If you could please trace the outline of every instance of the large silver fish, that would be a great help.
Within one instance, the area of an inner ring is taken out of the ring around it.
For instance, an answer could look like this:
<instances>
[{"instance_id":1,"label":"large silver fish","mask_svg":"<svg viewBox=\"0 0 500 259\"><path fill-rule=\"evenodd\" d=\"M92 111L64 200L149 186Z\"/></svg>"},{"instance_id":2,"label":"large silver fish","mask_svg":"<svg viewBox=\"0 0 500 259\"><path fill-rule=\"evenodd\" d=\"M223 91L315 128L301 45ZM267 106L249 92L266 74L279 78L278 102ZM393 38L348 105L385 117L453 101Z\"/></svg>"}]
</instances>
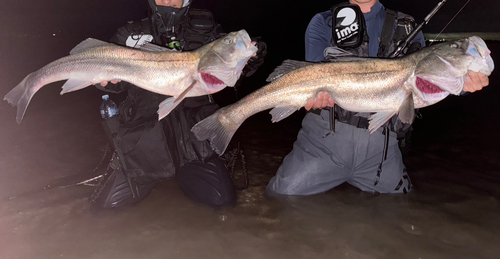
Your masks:
<instances>
[{"instance_id":1,"label":"large silver fish","mask_svg":"<svg viewBox=\"0 0 500 259\"><path fill-rule=\"evenodd\" d=\"M313 63L294 61L286 61L271 74L268 79L271 83L247 96L234 104L221 109L211 116L197 123L192 129L199 140L209 139L212 147L219 155L223 153L236 130L250 116L261 111L273 108L270 112L273 122L277 122L287 117L303 106L320 91L327 91L339 106L347 110L358 112L377 112L370 117L369 131L374 132L396 113L402 122L411 123L413 119L414 109L429 106L442 100L451 93L457 95L461 93L468 69L490 75L494 67L490 52L482 38L474 36L469 38L446 43L437 44L401 58L394 59L352 58L346 61L326 63Z\"/></svg>"},{"instance_id":2,"label":"large silver fish","mask_svg":"<svg viewBox=\"0 0 500 259\"><path fill-rule=\"evenodd\" d=\"M16 122L20 123L33 96L41 87L50 83L68 79L62 87L61 94L78 90L103 81L120 80L129 82L144 89L160 94L174 96L161 103L158 111L160 119L167 115L183 98L211 94L219 91L228 86L234 86L241 74L243 68L250 57L256 53L257 49L252 43L250 37L244 29L236 32L232 32L219 39L191 52L176 52L165 48L148 46L144 49L135 49L123 47L93 39L88 39L82 42L73 49L68 56L59 59L28 75L13 89L5 95L4 99L13 105L18 107Z\"/></svg>"}]
</instances>

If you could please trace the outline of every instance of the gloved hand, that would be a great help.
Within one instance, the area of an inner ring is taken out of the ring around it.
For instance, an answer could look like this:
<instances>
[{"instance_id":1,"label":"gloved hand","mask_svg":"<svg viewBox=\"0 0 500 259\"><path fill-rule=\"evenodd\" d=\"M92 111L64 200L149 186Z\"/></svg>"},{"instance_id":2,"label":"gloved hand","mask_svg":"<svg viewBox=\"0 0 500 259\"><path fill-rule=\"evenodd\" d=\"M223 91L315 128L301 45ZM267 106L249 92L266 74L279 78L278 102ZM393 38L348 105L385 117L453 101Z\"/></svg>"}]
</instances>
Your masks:
<instances>
[{"instance_id":1,"label":"gloved hand","mask_svg":"<svg viewBox=\"0 0 500 259\"><path fill-rule=\"evenodd\" d=\"M248 61L241 74L247 77L248 77L255 73L259 67L263 64L265 55L267 54L267 47L266 43L260 40L260 38L252 38L252 42L256 42L255 46L258 48L256 55L251 57Z\"/></svg>"}]
</instances>

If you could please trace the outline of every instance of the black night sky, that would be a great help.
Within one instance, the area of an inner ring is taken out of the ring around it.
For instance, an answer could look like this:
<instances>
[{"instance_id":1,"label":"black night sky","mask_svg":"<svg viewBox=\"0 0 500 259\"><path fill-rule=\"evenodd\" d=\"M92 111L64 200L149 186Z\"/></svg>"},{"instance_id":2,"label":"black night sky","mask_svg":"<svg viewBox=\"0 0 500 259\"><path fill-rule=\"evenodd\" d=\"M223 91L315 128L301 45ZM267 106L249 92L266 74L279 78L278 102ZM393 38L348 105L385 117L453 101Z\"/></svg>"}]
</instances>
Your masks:
<instances>
[{"instance_id":1,"label":"black night sky","mask_svg":"<svg viewBox=\"0 0 500 259\"><path fill-rule=\"evenodd\" d=\"M32 37L50 35L55 33L59 36L69 36L92 37L104 40L109 39L116 29L130 20L138 20L145 17L145 1L140 0L74 1L57 0L26 2L9 0L3 2L0 11L0 25L3 40L15 40L18 36ZM227 31L246 29L251 36L262 36L269 46L269 58L280 62L283 58L298 59L303 59L303 36L308 23L314 14L328 9L334 4L341 1L329 1L297 2L278 0L267 1L261 0L250 1L232 0L193 0L194 7L211 9L214 13L216 20ZM497 16L500 9L500 2L492 0L471 0L443 32L500 32L500 23ZM387 7L411 14L415 17L417 22L423 21L425 17L439 1L435 0L407 1L387 0L381 2ZM440 32L467 1L463 0L448 0L427 26L423 32Z\"/></svg>"}]
</instances>

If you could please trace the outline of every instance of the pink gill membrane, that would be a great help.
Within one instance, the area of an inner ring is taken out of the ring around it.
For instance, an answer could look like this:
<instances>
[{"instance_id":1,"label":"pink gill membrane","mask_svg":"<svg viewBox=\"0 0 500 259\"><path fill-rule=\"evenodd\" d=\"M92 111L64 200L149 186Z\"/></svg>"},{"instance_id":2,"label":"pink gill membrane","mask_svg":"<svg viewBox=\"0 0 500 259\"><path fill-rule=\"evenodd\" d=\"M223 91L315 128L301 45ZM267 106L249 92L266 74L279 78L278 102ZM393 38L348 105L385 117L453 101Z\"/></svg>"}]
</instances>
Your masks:
<instances>
[{"instance_id":1,"label":"pink gill membrane","mask_svg":"<svg viewBox=\"0 0 500 259\"><path fill-rule=\"evenodd\" d=\"M421 77L417 77L416 81L416 85L419 90L423 93L425 93L429 94L445 92L445 91L440 88L434 84L433 84L430 82L420 78Z\"/></svg>"},{"instance_id":2,"label":"pink gill membrane","mask_svg":"<svg viewBox=\"0 0 500 259\"><path fill-rule=\"evenodd\" d=\"M212 85L224 85L224 82L223 82L214 76L206 73L201 73L202 79L203 79L205 83Z\"/></svg>"}]
</instances>

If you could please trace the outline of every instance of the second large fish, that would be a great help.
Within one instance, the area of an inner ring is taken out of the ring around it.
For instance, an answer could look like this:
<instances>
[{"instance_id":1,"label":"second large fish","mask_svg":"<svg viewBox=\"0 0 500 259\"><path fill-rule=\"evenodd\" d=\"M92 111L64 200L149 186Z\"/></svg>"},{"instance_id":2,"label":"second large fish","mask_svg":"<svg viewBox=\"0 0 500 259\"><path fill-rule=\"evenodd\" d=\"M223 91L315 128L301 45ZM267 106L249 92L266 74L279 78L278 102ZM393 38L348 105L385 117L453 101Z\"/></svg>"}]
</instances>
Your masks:
<instances>
[{"instance_id":1,"label":"second large fish","mask_svg":"<svg viewBox=\"0 0 500 259\"><path fill-rule=\"evenodd\" d=\"M234 86L241 74L243 68L250 57L256 53L257 49L252 43L250 37L245 30L233 32L192 52L177 52L162 48L143 50L123 47L93 39L87 39L75 47L70 53L71 55L61 58L26 76L15 88L5 95L4 99L13 105L18 107L16 121L20 123L31 99L36 92L45 85L54 82L68 79L62 87L61 94L78 90L103 81L120 80L129 82L141 88L160 94L174 96L161 103L158 111L160 119L167 115L183 98L211 94L219 91L228 86Z\"/></svg>"},{"instance_id":2,"label":"second large fish","mask_svg":"<svg viewBox=\"0 0 500 259\"><path fill-rule=\"evenodd\" d=\"M356 58L345 61L316 64L296 61L287 61L273 72L268 79L271 83L249 95L234 104L223 108L195 125L192 130L199 140L209 139L212 147L219 155L223 153L234 133L246 118L258 112L272 108L270 112L273 122L280 121L302 107L320 91L328 92L337 105L354 112L376 112L370 118L369 130L373 132L395 114L405 123L411 123L413 119L414 109L431 105L440 101L450 94L459 94L462 90L468 70L490 75L494 67L490 52L482 38L474 36L464 39L435 45L398 59L386 59Z\"/></svg>"}]
</instances>

